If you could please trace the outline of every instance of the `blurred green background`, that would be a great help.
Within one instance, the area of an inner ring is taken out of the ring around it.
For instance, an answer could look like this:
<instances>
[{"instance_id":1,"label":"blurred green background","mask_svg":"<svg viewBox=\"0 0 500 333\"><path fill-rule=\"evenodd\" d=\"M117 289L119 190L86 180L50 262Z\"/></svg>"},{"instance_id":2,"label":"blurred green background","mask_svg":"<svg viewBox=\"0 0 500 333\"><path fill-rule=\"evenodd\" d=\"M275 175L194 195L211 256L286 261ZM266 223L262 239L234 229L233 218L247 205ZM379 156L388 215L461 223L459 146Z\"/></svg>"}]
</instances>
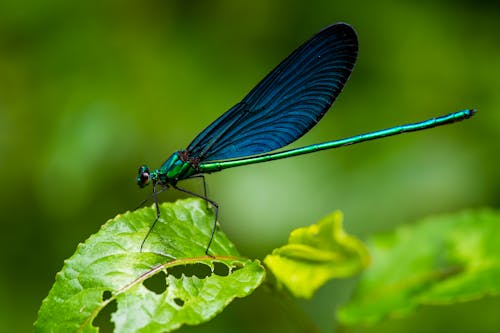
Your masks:
<instances>
[{"instance_id":1,"label":"blurred green background","mask_svg":"<svg viewBox=\"0 0 500 333\"><path fill-rule=\"evenodd\" d=\"M291 228L312 223L333 210L342 209L347 230L361 237L433 214L485 206L500 206L500 175L498 165L500 134L500 2L479 0L443 1L418 0L342 1L255 0L250 2L227 1L63 1L5 0L0 3L0 155L2 230L0 245L0 332L29 332L43 298L47 295L55 276L74 249L108 219L137 206L152 190L139 190L135 183L137 168L142 162L157 168L174 150L186 147L190 140L215 118L242 98L259 80L297 46L326 25L340 20L352 24L359 34L360 50L358 64L342 95L323 121L296 145L319 142L427 118L471 107L480 110L475 118L451 126L282 161L228 170L208 176L209 196L221 204L221 225L245 256L260 257L285 241ZM393 320L362 332L478 332L498 332L500 299L494 298L448 307L425 307L409 318ZM234 302L224 313L203 327L184 328L180 331L298 332L297 315L286 311L271 295L260 289L254 296ZM297 301L298 311L304 311L322 331L334 330L334 309L347 300L356 281L332 281L310 301ZM161 201L174 200L184 195L173 191L161 195ZM200 182L190 181L183 185L194 191L201 191Z\"/></svg>"}]
</instances>

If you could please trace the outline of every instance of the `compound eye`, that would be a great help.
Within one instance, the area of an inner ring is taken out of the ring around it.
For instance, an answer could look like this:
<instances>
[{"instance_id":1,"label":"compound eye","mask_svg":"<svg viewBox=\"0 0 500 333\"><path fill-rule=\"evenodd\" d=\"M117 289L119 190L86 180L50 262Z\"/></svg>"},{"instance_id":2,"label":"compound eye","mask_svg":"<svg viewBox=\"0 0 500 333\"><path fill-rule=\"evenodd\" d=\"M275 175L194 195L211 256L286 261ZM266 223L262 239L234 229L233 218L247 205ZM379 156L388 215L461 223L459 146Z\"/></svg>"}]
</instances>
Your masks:
<instances>
[{"instance_id":1,"label":"compound eye","mask_svg":"<svg viewBox=\"0 0 500 333\"><path fill-rule=\"evenodd\" d=\"M139 169L139 170L137 178L137 183L141 188L146 186L150 181L151 178L149 168L146 166L141 166Z\"/></svg>"},{"instance_id":2,"label":"compound eye","mask_svg":"<svg viewBox=\"0 0 500 333\"><path fill-rule=\"evenodd\" d=\"M140 179L141 183L146 184L148 184L150 180L150 176L149 172L144 172L140 175Z\"/></svg>"}]
</instances>

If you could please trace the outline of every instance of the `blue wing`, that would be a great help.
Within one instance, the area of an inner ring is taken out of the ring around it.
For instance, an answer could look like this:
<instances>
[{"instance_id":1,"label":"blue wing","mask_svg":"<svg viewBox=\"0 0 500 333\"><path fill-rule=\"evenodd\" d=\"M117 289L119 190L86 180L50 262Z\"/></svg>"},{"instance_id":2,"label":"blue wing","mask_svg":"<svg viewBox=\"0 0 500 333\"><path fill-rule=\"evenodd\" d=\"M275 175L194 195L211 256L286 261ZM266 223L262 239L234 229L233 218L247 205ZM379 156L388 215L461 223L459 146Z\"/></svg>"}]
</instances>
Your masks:
<instances>
[{"instance_id":1,"label":"blue wing","mask_svg":"<svg viewBox=\"0 0 500 333\"><path fill-rule=\"evenodd\" d=\"M212 123L193 140L186 150L191 158L198 158L201 162L227 159L264 153L280 148L294 141L310 130L322 117L331 106L347 81L356 61L358 46L356 33L352 27L343 22L326 27L294 51L273 70L241 101Z\"/></svg>"}]
</instances>

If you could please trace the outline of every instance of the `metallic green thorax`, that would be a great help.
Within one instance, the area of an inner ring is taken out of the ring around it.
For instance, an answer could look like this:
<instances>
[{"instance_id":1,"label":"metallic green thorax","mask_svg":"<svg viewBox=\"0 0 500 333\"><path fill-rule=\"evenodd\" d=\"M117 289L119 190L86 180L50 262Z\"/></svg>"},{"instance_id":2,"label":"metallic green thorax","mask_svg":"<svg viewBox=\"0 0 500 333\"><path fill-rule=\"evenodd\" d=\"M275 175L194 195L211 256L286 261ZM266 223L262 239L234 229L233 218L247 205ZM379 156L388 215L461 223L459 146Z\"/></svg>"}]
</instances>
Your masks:
<instances>
[{"instance_id":1,"label":"metallic green thorax","mask_svg":"<svg viewBox=\"0 0 500 333\"><path fill-rule=\"evenodd\" d=\"M164 184L175 183L179 180L185 179L197 173L196 169L193 166L192 161L188 160L185 151L177 151L170 156L163 164L159 169L151 172L151 180Z\"/></svg>"},{"instance_id":2,"label":"metallic green thorax","mask_svg":"<svg viewBox=\"0 0 500 333\"><path fill-rule=\"evenodd\" d=\"M163 165L159 169L151 171L147 166L143 165L139 168L138 175L136 179L137 184L142 188L146 186L151 182L155 185L157 184L168 187L170 185L174 186L180 180L188 178L198 173L195 167L197 159L189 159L185 151L177 151L171 155Z\"/></svg>"},{"instance_id":3,"label":"metallic green thorax","mask_svg":"<svg viewBox=\"0 0 500 333\"><path fill-rule=\"evenodd\" d=\"M467 109L446 115L411 124L402 125L358 135L352 137L316 144L298 148L269 154L266 154L230 160L205 162L200 163L197 169L197 173L209 173L218 171L229 168L281 159L333 148L350 145L362 142L414 131L422 130L456 122L470 118L476 111L471 109Z\"/></svg>"}]
</instances>

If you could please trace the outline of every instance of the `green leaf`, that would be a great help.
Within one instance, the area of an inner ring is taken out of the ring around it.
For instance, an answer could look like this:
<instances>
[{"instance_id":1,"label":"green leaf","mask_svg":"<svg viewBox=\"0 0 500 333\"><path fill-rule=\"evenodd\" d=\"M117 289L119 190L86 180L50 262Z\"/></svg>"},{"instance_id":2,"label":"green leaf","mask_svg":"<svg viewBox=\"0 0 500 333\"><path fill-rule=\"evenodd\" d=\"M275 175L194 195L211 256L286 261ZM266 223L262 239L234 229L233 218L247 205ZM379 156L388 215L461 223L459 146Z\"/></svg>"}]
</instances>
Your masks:
<instances>
[{"instance_id":1,"label":"green leaf","mask_svg":"<svg viewBox=\"0 0 500 333\"><path fill-rule=\"evenodd\" d=\"M35 327L35 332L98 332L92 321L108 305L115 302L116 310L111 316L116 332L164 332L173 330L184 324L195 325L209 320L219 313L236 297L246 297L264 280L264 270L260 263L241 257L233 245L221 231L216 232L210 251L214 256L206 256L204 252L210 237L214 215L203 200L188 199L160 205L161 217L146 242L142 254L139 250L141 243L156 216L154 208L150 207L119 215L105 224L98 233L92 236L84 243L79 245L75 254L65 262L63 269L56 275L56 281L41 307Z\"/></svg>"},{"instance_id":2,"label":"green leaf","mask_svg":"<svg viewBox=\"0 0 500 333\"><path fill-rule=\"evenodd\" d=\"M316 290L332 278L343 278L355 275L368 265L370 258L362 242L353 236L346 234L342 228L342 212L334 212L317 223L310 226L293 230L289 237L288 244L275 250L264 259L265 264L273 273L277 280L281 283L296 297L311 298Z\"/></svg>"},{"instance_id":3,"label":"green leaf","mask_svg":"<svg viewBox=\"0 0 500 333\"><path fill-rule=\"evenodd\" d=\"M500 213L488 210L481 210L430 218L413 225L402 226L390 233L374 236L368 244L374 264L363 274L353 299L338 312L338 319L345 325L376 323L386 317L406 315L414 311L417 306L426 304L443 305L467 301L500 293Z\"/></svg>"}]
</instances>

